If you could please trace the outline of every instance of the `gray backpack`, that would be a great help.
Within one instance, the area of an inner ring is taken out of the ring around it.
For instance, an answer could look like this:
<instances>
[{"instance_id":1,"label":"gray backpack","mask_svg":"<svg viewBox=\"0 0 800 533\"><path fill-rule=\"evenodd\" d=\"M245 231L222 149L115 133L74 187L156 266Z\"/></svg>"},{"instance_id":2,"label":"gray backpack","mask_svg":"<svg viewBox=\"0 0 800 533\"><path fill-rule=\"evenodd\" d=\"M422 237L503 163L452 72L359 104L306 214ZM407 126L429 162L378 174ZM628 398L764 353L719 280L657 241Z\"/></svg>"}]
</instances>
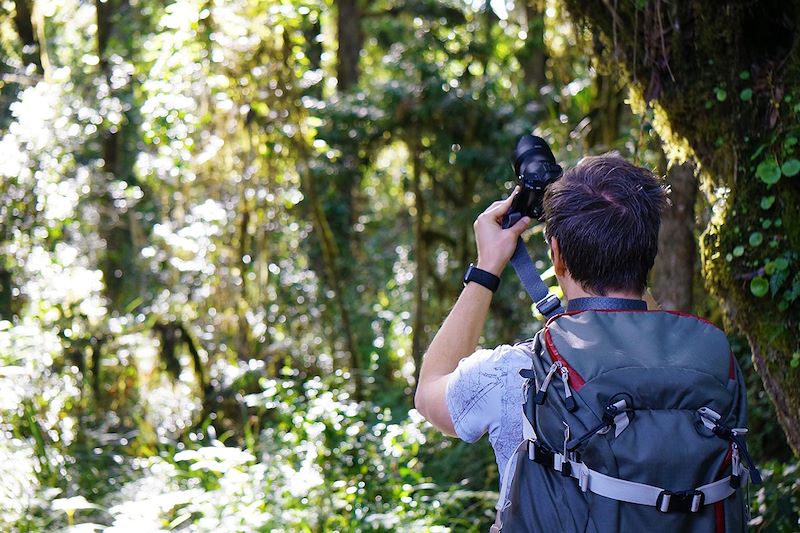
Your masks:
<instances>
[{"instance_id":1,"label":"gray backpack","mask_svg":"<svg viewBox=\"0 0 800 533\"><path fill-rule=\"evenodd\" d=\"M761 482L745 446L745 385L724 333L710 323L691 315L662 311L588 310L557 315L530 341L517 345L531 356L533 368L520 371L527 380L523 418L524 439L507 465L492 532L611 532L646 531L715 532L747 530L748 512L744 491L748 478Z\"/></svg>"}]
</instances>

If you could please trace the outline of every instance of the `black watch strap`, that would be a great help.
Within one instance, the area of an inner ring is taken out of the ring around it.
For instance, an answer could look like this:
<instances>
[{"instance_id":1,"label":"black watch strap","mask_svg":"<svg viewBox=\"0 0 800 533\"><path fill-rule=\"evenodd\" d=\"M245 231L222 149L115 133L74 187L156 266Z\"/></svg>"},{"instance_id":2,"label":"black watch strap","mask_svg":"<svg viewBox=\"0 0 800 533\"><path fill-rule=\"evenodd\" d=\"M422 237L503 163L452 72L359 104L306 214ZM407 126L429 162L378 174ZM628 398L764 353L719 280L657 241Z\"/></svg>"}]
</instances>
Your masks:
<instances>
[{"instance_id":1,"label":"black watch strap","mask_svg":"<svg viewBox=\"0 0 800 533\"><path fill-rule=\"evenodd\" d=\"M497 276L489 272L476 267L474 264L470 264L464 276L463 281L464 285L470 282L475 282L494 292L498 289L500 282L500 278Z\"/></svg>"}]
</instances>

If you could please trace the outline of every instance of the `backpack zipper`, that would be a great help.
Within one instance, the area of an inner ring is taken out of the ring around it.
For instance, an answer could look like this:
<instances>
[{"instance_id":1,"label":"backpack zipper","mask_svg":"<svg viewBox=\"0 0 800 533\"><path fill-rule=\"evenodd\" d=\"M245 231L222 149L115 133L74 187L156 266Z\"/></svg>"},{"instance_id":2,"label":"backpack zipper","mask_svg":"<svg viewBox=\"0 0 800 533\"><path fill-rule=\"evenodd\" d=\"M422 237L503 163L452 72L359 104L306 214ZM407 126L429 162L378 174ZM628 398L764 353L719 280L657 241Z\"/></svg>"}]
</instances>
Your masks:
<instances>
[{"instance_id":1,"label":"backpack zipper","mask_svg":"<svg viewBox=\"0 0 800 533\"><path fill-rule=\"evenodd\" d=\"M546 397L548 387L558 372L564 388L564 401L566 409L570 412L574 412L578 407L569 384L569 370L560 361L556 360L549 368L545 377L538 389L533 401L538 405L542 405Z\"/></svg>"},{"instance_id":2,"label":"backpack zipper","mask_svg":"<svg viewBox=\"0 0 800 533\"><path fill-rule=\"evenodd\" d=\"M556 360L550 367L545 377L534 398L534 402L539 405L543 404L545 400L548 388L555 374L561 367L561 363Z\"/></svg>"},{"instance_id":3,"label":"backpack zipper","mask_svg":"<svg viewBox=\"0 0 800 533\"><path fill-rule=\"evenodd\" d=\"M561 378L564 387L565 393L565 397L564 401L566 409L570 412L576 411L578 407L571 390L569 384L569 373L568 369L559 363Z\"/></svg>"}]
</instances>

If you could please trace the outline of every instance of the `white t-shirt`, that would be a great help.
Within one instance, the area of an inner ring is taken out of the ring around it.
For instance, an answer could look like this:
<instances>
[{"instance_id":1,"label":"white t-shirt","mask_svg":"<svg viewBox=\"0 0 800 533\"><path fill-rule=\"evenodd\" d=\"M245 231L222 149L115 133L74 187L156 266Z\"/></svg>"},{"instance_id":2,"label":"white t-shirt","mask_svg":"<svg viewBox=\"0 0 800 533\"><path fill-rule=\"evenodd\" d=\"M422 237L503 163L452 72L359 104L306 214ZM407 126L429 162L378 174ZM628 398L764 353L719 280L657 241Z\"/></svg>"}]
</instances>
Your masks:
<instances>
[{"instance_id":1,"label":"white t-shirt","mask_svg":"<svg viewBox=\"0 0 800 533\"><path fill-rule=\"evenodd\" d=\"M501 477L507 462L523 438L522 429L522 411L524 400L523 388L525 380L519 373L520 369L531 368L531 359L524 351L509 345L501 345L494 349L481 349L461 361L449 379L446 392L447 405L458 437L471 444L488 432L490 442L493 448Z\"/></svg>"}]
</instances>

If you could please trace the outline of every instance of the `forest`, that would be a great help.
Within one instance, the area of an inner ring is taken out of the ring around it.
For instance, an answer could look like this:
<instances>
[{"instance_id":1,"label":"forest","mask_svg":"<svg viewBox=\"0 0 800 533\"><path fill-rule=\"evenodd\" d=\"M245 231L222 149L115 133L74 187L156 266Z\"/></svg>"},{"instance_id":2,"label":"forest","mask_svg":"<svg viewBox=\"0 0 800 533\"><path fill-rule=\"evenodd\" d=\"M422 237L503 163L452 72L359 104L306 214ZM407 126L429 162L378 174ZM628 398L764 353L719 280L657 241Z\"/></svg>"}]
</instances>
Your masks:
<instances>
[{"instance_id":1,"label":"forest","mask_svg":"<svg viewBox=\"0 0 800 533\"><path fill-rule=\"evenodd\" d=\"M613 151L656 172L670 192L649 289L662 308L694 313L724 328L748 383L749 446L765 482L749 488L751 531L800 531L800 4L775 0L528 0L0 0L0 530L13 532L278 531L487 531L494 518L499 474L487 439L471 444L441 435L413 407L421 357L462 289L463 269L476 258L472 222L490 203L509 194L515 181L510 157L518 136L531 132L548 140L560 165L571 168L584 156ZM488 348L530 337L544 325L511 269L506 269L479 344ZM539 271L558 292L539 222L525 235Z\"/></svg>"}]
</instances>

